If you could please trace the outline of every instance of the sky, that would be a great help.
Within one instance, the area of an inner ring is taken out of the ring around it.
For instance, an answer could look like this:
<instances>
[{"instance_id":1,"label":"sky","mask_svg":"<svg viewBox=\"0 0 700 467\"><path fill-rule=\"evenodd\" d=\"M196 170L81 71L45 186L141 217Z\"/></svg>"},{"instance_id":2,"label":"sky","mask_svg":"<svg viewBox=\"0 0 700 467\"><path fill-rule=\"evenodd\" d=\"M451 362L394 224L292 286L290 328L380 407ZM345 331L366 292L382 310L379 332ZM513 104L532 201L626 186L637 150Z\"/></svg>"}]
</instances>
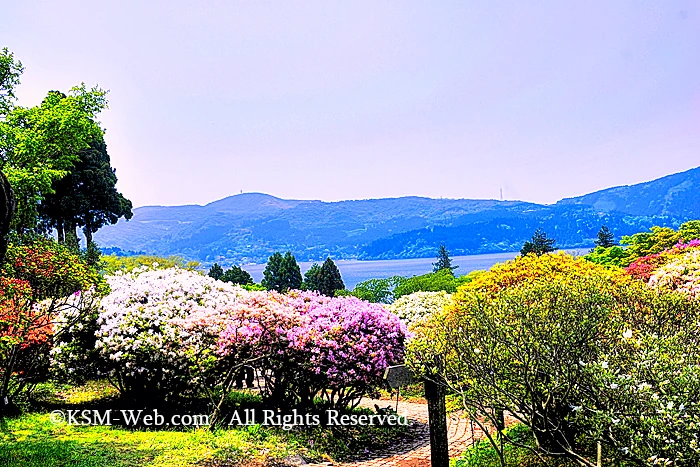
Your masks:
<instances>
[{"instance_id":1,"label":"sky","mask_svg":"<svg viewBox=\"0 0 700 467\"><path fill-rule=\"evenodd\" d=\"M0 0L0 47L8 47L26 68L17 92L20 106L38 105L49 90L65 91L82 82L109 90L109 108L100 115L119 190L136 205L204 204L240 192L264 192L281 198L335 200L409 196L492 199L518 199L545 204L612 186L643 182L700 165L700 4L696 1L549 1L527 2L414 1L290 2L248 1L22 1Z\"/></svg>"}]
</instances>

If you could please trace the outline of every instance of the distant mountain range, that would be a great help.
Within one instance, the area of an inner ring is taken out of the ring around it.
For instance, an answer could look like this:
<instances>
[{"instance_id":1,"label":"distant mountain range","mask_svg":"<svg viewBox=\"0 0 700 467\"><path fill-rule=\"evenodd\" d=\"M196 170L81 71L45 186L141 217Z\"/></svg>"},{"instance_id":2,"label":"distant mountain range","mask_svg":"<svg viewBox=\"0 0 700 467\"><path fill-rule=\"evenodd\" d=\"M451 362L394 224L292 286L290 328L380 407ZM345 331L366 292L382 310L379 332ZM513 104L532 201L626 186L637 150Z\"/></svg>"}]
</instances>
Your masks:
<instances>
[{"instance_id":1,"label":"distant mountain range","mask_svg":"<svg viewBox=\"0 0 700 467\"><path fill-rule=\"evenodd\" d=\"M559 248L591 247L601 225L606 224L618 237L645 230L654 225L677 226L688 219L700 219L700 167L645 183L616 187L546 205L515 201L452 199L437 199L414 197L333 202L306 200L286 200L259 193L240 194L207 204L168 207L152 206L135 208L133 219L102 228L94 237L99 245L110 252L176 255L210 264L216 261L225 265L265 262L273 252L291 250L300 261L322 260L329 255L335 259L390 259L432 257L442 241L453 255L517 251L539 226L557 241Z\"/></svg>"}]
</instances>

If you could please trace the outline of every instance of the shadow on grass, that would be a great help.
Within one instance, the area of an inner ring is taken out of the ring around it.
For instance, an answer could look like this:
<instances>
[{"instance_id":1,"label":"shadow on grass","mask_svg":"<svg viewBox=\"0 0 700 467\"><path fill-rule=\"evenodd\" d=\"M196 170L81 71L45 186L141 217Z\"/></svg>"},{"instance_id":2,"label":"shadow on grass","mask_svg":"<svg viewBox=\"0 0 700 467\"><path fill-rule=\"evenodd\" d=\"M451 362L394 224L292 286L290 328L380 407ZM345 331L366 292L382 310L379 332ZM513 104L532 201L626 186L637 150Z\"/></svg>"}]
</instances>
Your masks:
<instances>
[{"instance_id":1,"label":"shadow on grass","mask_svg":"<svg viewBox=\"0 0 700 467\"><path fill-rule=\"evenodd\" d=\"M30 436L19 441L13 442L0 441L0 467L40 467L59 466L82 467L103 467L119 465L124 465L125 456L128 454L124 446L94 442L86 444L71 440L51 439L37 439ZM129 465L136 467L151 460L158 455L159 451L154 449L148 450L139 450L129 457Z\"/></svg>"}]
</instances>

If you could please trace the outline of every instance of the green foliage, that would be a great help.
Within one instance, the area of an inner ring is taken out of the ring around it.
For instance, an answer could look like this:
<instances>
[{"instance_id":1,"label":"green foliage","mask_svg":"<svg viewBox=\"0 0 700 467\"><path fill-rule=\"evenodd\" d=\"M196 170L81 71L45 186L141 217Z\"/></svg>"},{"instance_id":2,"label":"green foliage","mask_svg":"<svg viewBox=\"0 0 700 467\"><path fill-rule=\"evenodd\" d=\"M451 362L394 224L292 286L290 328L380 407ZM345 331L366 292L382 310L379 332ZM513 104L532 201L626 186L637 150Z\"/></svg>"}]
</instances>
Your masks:
<instances>
[{"instance_id":1,"label":"green foliage","mask_svg":"<svg viewBox=\"0 0 700 467\"><path fill-rule=\"evenodd\" d=\"M303 281L300 268L295 258L289 250L284 256L278 252L274 253L269 259L263 274L263 279L261 283L267 290L275 290L279 292L284 292L294 289L300 289Z\"/></svg>"},{"instance_id":2,"label":"green foliage","mask_svg":"<svg viewBox=\"0 0 700 467\"><path fill-rule=\"evenodd\" d=\"M68 95L54 91L50 92L41 105L30 108L16 107L9 111L5 119L0 121L0 153L2 157L3 169L11 184L17 200L17 211L13 226L19 233L36 228L38 221L38 206L45 197L53 192L53 182L67 175L79 158L79 151L89 147L90 142L102 138L103 131L96 121L96 115L107 106L106 91L98 88L87 89L84 84L71 89Z\"/></svg>"},{"instance_id":3,"label":"green foliage","mask_svg":"<svg viewBox=\"0 0 700 467\"><path fill-rule=\"evenodd\" d=\"M554 244L555 244L555 240L548 237L546 233L540 228L538 228L533 235L530 241L525 242L521 250L521 255L525 256L526 255L532 253L538 256L555 251Z\"/></svg>"},{"instance_id":4,"label":"green foliage","mask_svg":"<svg viewBox=\"0 0 700 467\"><path fill-rule=\"evenodd\" d=\"M401 276L393 276L388 278L372 279L358 283L350 294L356 297L374 303L381 303L388 304L394 302L394 289L407 279ZM337 295L345 295L343 292Z\"/></svg>"},{"instance_id":5,"label":"green foliage","mask_svg":"<svg viewBox=\"0 0 700 467\"><path fill-rule=\"evenodd\" d=\"M13 106L14 101L16 97L14 93L14 89L20 82L20 77L23 71L23 67L20 61L15 61L13 54L7 48L3 48L0 52L0 117L4 117L10 110Z\"/></svg>"},{"instance_id":6,"label":"green foliage","mask_svg":"<svg viewBox=\"0 0 700 467\"><path fill-rule=\"evenodd\" d=\"M335 296L336 292L345 288L339 269L337 267L329 256L321 266L315 263L307 270L302 288L305 290L315 291L327 296Z\"/></svg>"},{"instance_id":7,"label":"green foliage","mask_svg":"<svg viewBox=\"0 0 700 467\"><path fill-rule=\"evenodd\" d=\"M413 329L415 336L408 346L408 362L418 374L433 376L459 394L471 417L482 417L494 424L493 407L510 412L531 430L539 453L547 457L564 457L584 465L595 465L595 442L601 440L611 463L630 458L641 463L653 456L675 465L697 465L700 455L692 441L700 434L700 403L694 395L700 388L700 356L688 351L699 346L700 303L678 293L660 293L611 271L580 260L566 260L565 255L525 256L508 263L459 289L450 308L433 314ZM493 438L492 449L500 451L498 440Z\"/></svg>"},{"instance_id":8,"label":"green foliage","mask_svg":"<svg viewBox=\"0 0 700 467\"><path fill-rule=\"evenodd\" d=\"M444 291L448 293L455 293L458 287L469 282L478 275L480 271L474 271L466 275L458 277L454 277L452 271L448 269L442 269L435 272L406 278L398 283L393 291L393 296L394 300L406 295L421 291L424 292L431 292Z\"/></svg>"},{"instance_id":9,"label":"green foliage","mask_svg":"<svg viewBox=\"0 0 700 467\"><path fill-rule=\"evenodd\" d=\"M253 280L251 275L240 267L234 264L230 269L226 270L220 278L220 280L234 284L245 285L249 285L253 284Z\"/></svg>"},{"instance_id":10,"label":"green foliage","mask_svg":"<svg viewBox=\"0 0 700 467\"><path fill-rule=\"evenodd\" d=\"M102 257L101 252L98 246L95 242L89 242L84 250L80 251L80 258L90 266L100 270L103 268Z\"/></svg>"},{"instance_id":11,"label":"green foliage","mask_svg":"<svg viewBox=\"0 0 700 467\"><path fill-rule=\"evenodd\" d=\"M132 203L116 190L117 177L111 165L105 142L99 138L90 142L90 147L78 151L78 158L65 176L52 182L52 192L45 195L39 208L39 212L44 228L48 231L55 228L58 233L59 242L63 241L65 235L74 236L76 227L82 227L88 244L92 241L92 234L106 224L114 224L122 217L129 219L133 216Z\"/></svg>"},{"instance_id":12,"label":"green foliage","mask_svg":"<svg viewBox=\"0 0 700 467\"><path fill-rule=\"evenodd\" d=\"M647 232L642 232L629 236L623 236L620 243L625 247L615 246L604 247L598 246L585 258L591 262L607 266L613 266L626 267L639 258L659 253L672 248L681 241L687 242L700 238L700 221L695 220L683 223L677 231L671 228L654 226Z\"/></svg>"},{"instance_id":13,"label":"green foliage","mask_svg":"<svg viewBox=\"0 0 700 467\"><path fill-rule=\"evenodd\" d=\"M165 269L173 267L177 267L190 270L196 270L199 266L199 262L195 261L188 261L178 256L162 257L150 255L118 256L116 255L102 255L103 267L101 271L108 275L120 270L123 272L130 272L136 268L141 267L148 267L160 269Z\"/></svg>"},{"instance_id":14,"label":"green foliage","mask_svg":"<svg viewBox=\"0 0 700 467\"><path fill-rule=\"evenodd\" d=\"M437 272L445 270L450 272L452 275L454 270L458 268L458 266L452 266L452 262L449 256L449 253L444 244L445 243L441 243L438 251L436 263L433 263L433 272L437 273Z\"/></svg>"},{"instance_id":15,"label":"green foliage","mask_svg":"<svg viewBox=\"0 0 700 467\"><path fill-rule=\"evenodd\" d=\"M597 234L597 238L594 244L598 247L607 248L611 247L615 245L614 236L612 232L607 226L603 225Z\"/></svg>"},{"instance_id":16,"label":"green foliage","mask_svg":"<svg viewBox=\"0 0 700 467\"><path fill-rule=\"evenodd\" d=\"M214 278L212 279L220 280L224 273L223 269L218 263L214 263L208 272L208 276Z\"/></svg>"},{"instance_id":17,"label":"green foliage","mask_svg":"<svg viewBox=\"0 0 700 467\"><path fill-rule=\"evenodd\" d=\"M630 263L628 255L623 247L619 246L615 246L607 247L597 246L592 252L585 256L587 260L593 263L606 266L610 266L625 267Z\"/></svg>"}]
</instances>

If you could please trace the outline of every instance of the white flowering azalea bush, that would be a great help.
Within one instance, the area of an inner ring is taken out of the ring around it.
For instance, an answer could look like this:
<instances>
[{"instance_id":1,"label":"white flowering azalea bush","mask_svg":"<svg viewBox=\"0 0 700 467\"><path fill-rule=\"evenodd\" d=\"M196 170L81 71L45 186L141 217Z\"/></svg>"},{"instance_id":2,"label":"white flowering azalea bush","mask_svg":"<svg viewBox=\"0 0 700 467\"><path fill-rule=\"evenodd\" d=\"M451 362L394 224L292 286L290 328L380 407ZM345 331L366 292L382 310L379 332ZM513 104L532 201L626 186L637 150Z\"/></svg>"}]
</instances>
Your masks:
<instances>
[{"instance_id":1,"label":"white flowering azalea bush","mask_svg":"<svg viewBox=\"0 0 700 467\"><path fill-rule=\"evenodd\" d=\"M696 298L700 298L700 249L695 248L680 256L675 258L652 273L648 282L651 287L659 289L673 290L677 290L690 295Z\"/></svg>"},{"instance_id":2,"label":"white flowering azalea bush","mask_svg":"<svg viewBox=\"0 0 700 467\"><path fill-rule=\"evenodd\" d=\"M419 321L428 316L440 311L451 302L452 295L444 291L436 292L415 292L401 297L391 304L387 306L387 310L396 315L408 326Z\"/></svg>"},{"instance_id":3,"label":"white flowering azalea bush","mask_svg":"<svg viewBox=\"0 0 700 467\"><path fill-rule=\"evenodd\" d=\"M465 286L455 294L452 305L428 317L412 329L416 336L408 343L407 360L416 373L430 377L459 394L465 408L475 420L487 419L493 427L500 423L498 414L507 411L529 428L535 440L537 454L546 458L566 458L581 466L596 466L597 443L601 444L604 458L616 464L627 461L635 465L699 466L698 440L700 436L698 397L700 386L700 303L686 294L670 291L659 291L608 270L562 257L544 258L519 260L484 275L481 284ZM505 452L493 431L488 436L501 456ZM504 444L518 443L505 434ZM556 260L557 269L548 267Z\"/></svg>"},{"instance_id":4,"label":"white flowering azalea bush","mask_svg":"<svg viewBox=\"0 0 700 467\"><path fill-rule=\"evenodd\" d=\"M52 324L56 332L56 338L50 351L50 363L52 373L57 379L77 383L83 383L88 379L103 376L103 371L99 351L96 347L97 320L100 312L100 300L104 292L100 293L93 288L83 292L79 291L65 298L58 310ZM42 304L47 307L48 302Z\"/></svg>"},{"instance_id":5,"label":"white flowering azalea bush","mask_svg":"<svg viewBox=\"0 0 700 467\"><path fill-rule=\"evenodd\" d=\"M124 274L118 272L106 279L112 291L101 301L101 311L99 315L96 345L103 358L111 380L122 393L145 398L167 397L189 389L201 383L202 372L194 373L190 370L208 362L195 360L198 356L186 344L192 342L191 333L180 325L177 320L186 318L194 313L213 312L234 302L247 292L240 289L189 270L177 268L160 269L136 268L132 272Z\"/></svg>"}]
</instances>

